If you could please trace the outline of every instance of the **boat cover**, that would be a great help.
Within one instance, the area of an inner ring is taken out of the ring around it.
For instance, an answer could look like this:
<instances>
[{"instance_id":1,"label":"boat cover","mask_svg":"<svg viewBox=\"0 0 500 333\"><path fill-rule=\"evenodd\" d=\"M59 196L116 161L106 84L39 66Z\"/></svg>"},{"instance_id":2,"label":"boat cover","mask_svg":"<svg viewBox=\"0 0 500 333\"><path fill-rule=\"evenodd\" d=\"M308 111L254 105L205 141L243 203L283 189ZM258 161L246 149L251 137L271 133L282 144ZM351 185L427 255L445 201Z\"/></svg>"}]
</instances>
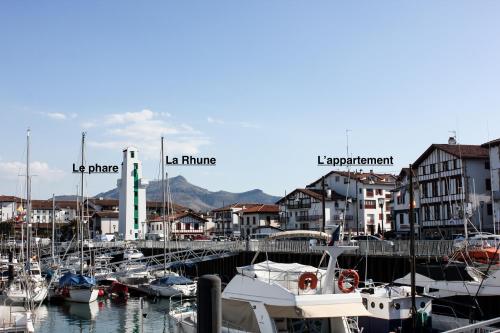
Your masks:
<instances>
[{"instance_id":1,"label":"boat cover","mask_svg":"<svg viewBox=\"0 0 500 333\"><path fill-rule=\"evenodd\" d=\"M88 287L96 285L96 283L95 278L87 276L76 274L74 274L70 272L69 272L65 274L59 279L59 286L61 287L72 286L83 286Z\"/></svg>"},{"instance_id":2,"label":"boat cover","mask_svg":"<svg viewBox=\"0 0 500 333\"><path fill-rule=\"evenodd\" d=\"M158 279L153 282L153 284L158 285L166 285L168 286L173 285L184 285L191 284L194 282L186 277L173 275L168 275L168 276Z\"/></svg>"}]
</instances>

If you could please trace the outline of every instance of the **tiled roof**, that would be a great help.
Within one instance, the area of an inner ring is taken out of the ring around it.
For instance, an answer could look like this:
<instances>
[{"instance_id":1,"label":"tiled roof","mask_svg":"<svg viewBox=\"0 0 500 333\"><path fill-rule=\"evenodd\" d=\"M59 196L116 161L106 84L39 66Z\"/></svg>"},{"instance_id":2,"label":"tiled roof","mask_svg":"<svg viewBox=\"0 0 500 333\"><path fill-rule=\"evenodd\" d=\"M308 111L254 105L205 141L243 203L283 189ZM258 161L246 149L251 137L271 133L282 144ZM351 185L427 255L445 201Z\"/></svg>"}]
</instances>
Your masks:
<instances>
[{"instance_id":1,"label":"tiled roof","mask_svg":"<svg viewBox=\"0 0 500 333\"><path fill-rule=\"evenodd\" d=\"M212 212L227 211L232 209L233 208L244 208L242 207L248 208L259 205L261 204L255 203L235 203L219 208L213 209Z\"/></svg>"},{"instance_id":2,"label":"tiled roof","mask_svg":"<svg viewBox=\"0 0 500 333\"><path fill-rule=\"evenodd\" d=\"M396 176L392 174L384 173L362 172L349 172L337 170L333 170L323 176L326 178L333 174L337 174L337 175L352 179L358 180L360 182L367 184L371 183L380 184L392 184L396 181ZM320 178L309 184L307 188L315 186L321 183L323 177Z\"/></svg>"},{"instance_id":3,"label":"tiled roof","mask_svg":"<svg viewBox=\"0 0 500 333\"><path fill-rule=\"evenodd\" d=\"M491 146L495 146L500 145L500 138L493 140L485 143L481 145L481 147L488 148Z\"/></svg>"},{"instance_id":4,"label":"tiled roof","mask_svg":"<svg viewBox=\"0 0 500 333\"><path fill-rule=\"evenodd\" d=\"M322 190L318 189L305 188L298 188L293 191L282 198L277 202L278 204L298 192L300 192L310 197L314 198L318 200L322 200L323 197ZM327 193L325 193L325 201L340 200L345 200L345 196L343 196L336 192L332 190L331 191L331 198L328 198Z\"/></svg>"},{"instance_id":5,"label":"tiled roof","mask_svg":"<svg viewBox=\"0 0 500 333\"><path fill-rule=\"evenodd\" d=\"M51 201L45 200L32 200L31 203L31 207L32 211L34 209L41 210L39 209L46 210L52 210L53 205L52 203L52 199ZM56 206L55 209L59 210L59 207Z\"/></svg>"},{"instance_id":6,"label":"tiled roof","mask_svg":"<svg viewBox=\"0 0 500 333\"><path fill-rule=\"evenodd\" d=\"M0 202L20 202L22 199L18 197L14 196L4 195L0 195Z\"/></svg>"},{"instance_id":7,"label":"tiled roof","mask_svg":"<svg viewBox=\"0 0 500 333\"><path fill-rule=\"evenodd\" d=\"M106 199L94 198L89 198L87 200L95 205L104 206L118 206L119 204L119 200L117 199L112 199L104 198Z\"/></svg>"},{"instance_id":8,"label":"tiled roof","mask_svg":"<svg viewBox=\"0 0 500 333\"><path fill-rule=\"evenodd\" d=\"M149 209L161 209L162 207L162 202L160 201L147 201L146 204L146 208ZM187 207L177 204L173 202L172 205L173 210L177 212L189 211L190 209ZM168 202L165 204L168 205Z\"/></svg>"},{"instance_id":9,"label":"tiled roof","mask_svg":"<svg viewBox=\"0 0 500 333\"><path fill-rule=\"evenodd\" d=\"M260 205L259 205L243 209L243 210L239 211L244 214L251 213L273 213L278 214L279 212L279 207L278 205L270 204L262 204Z\"/></svg>"},{"instance_id":10,"label":"tiled roof","mask_svg":"<svg viewBox=\"0 0 500 333\"><path fill-rule=\"evenodd\" d=\"M414 163L415 166L417 166L430 154L436 149L438 149L448 153L456 157L464 159L485 159L489 158L489 154L488 149L483 147L479 145L473 145L451 144L432 144Z\"/></svg>"},{"instance_id":11,"label":"tiled roof","mask_svg":"<svg viewBox=\"0 0 500 333\"><path fill-rule=\"evenodd\" d=\"M119 217L119 212L115 211L100 211L94 213L94 216L97 216L101 218L114 218L118 219Z\"/></svg>"}]
</instances>

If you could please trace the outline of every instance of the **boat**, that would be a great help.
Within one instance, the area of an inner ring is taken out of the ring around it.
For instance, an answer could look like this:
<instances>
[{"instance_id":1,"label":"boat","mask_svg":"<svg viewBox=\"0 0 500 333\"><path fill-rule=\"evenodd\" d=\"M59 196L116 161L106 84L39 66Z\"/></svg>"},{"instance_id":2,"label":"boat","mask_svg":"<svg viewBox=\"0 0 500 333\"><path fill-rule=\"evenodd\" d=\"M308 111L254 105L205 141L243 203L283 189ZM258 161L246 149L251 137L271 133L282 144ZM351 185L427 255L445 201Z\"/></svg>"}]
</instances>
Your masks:
<instances>
[{"instance_id":1,"label":"boat","mask_svg":"<svg viewBox=\"0 0 500 333\"><path fill-rule=\"evenodd\" d=\"M171 218L171 202L170 191L168 183L168 176L165 180L165 173L164 166L165 162L164 155L164 139L162 136L161 141L161 157L162 179L162 217L163 225L162 230L166 230L166 237L163 238L163 255L164 253L163 273L161 277L156 273L157 278L150 282L149 288L155 295L163 297L181 296L188 297L195 296L197 286L195 282L186 277L180 276L176 273L171 272L166 269L169 263L167 260L167 247L166 243L169 238L170 221L166 221L165 217ZM168 197L169 207L167 208L165 204Z\"/></svg>"},{"instance_id":2,"label":"boat","mask_svg":"<svg viewBox=\"0 0 500 333\"><path fill-rule=\"evenodd\" d=\"M124 251L123 255L123 259L126 260L139 259L144 257L144 254L138 250L136 249L128 249Z\"/></svg>"},{"instance_id":3,"label":"boat","mask_svg":"<svg viewBox=\"0 0 500 333\"><path fill-rule=\"evenodd\" d=\"M48 294L48 286L46 281L41 275L41 271L37 256L32 256L32 247L35 243L32 237L31 210L31 198L30 159L30 130L27 131L27 148L26 171L26 192L27 196L26 225L26 254L25 261L22 268L20 267L18 274L8 285L4 290L4 293L10 301L16 304L39 303L44 301Z\"/></svg>"},{"instance_id":4,"label":"boat","mask_svg":"<svg viewBox=\"0 0 500 333\"><path fill-rule=\"evenodd\" d=\"M315 246L324 251L330 256L326 270L306 265L277 263L268 261L237 268L238 273L228 284L222 294L222 316L223 332L263 332L267 333L290 332L360 332L357 322L357 316L370 316L370 312L365 307L360 293L355 290L348 293L342 292L335 283L335 275L338 256L345 251L357 248L353 246ZM179 332L195 332L197 319L196 311L189 309L182 311L174 308L169 313Z\"/></svg>"},{"instance_id":5,"label":"boat","mask_svg":"<svg viewBox=\"0 0 500 333\"><path fill-rule=\"evenodd\" d=\"M196 283L192 280L182 276L169 275L155 280L150 283L150 288L157 296L166 297L178 296L189 297L196 296L196 292L197 288Z\"/></svg>"},{"instance_id":6,"label":"boat","mask_svg":"<svg viewBox=\"0 0 500 333\"><path fill-rule=\"evenodd\" d=\"M405 286L398 286L391 284L381 284L377 285L370 281L362 288L358 289L361 294L363 303L371 315L358 318L358 325L368 332L394 332L401 330L404 332L411 332L412 328L412 308L411 287ZM420 329L424 327L430 330L432 323L432 298L420 295L416 295L416 303L419 322L417 324Z\"/></svg>"},{"instance_id":7,"label":"boat","mask_svg":"<svg viewBox=\"0 0 500 333\"><path fill-rule=\"evenodd\" d=\"M77 261L77 266L79 266L79 274L76 274L70 271L60 277L57 286L54 291L54 297L58 299L62 299L66 301L81 303L90 303L96 301L99 295L99 290L96 286L96 282L94 276L84 275L84 264L86 263L83 256L84 252L83 246L84 244L84 224L86 223L84 219L84 172L82 172L80 188L81 192L81 204L80 215L77 221L77 243L79 251L79 257ZM81 150L81 165L84 166L84 161L85 133L82 133Z\"/></svg>"},{"instance_id":8,"label":"boat","mask_svg":"<svg viewBox=\"0 0 500 333\"><path fill-rule=\"evenodd\" d=\"M4 293L13 304L22 304L28 301L36 303L40 303L44 301L48 294L48 286L46 280L41 275L39 263L33 259L30 263L31 269L25 271L29 274L23 272L19 272L19 275L5 288Z\"/></svg>"},{"instance_id":9,"label":"boat","mask_svg":"<svg viewBox=\"0 0 500 333\"><path fill-rule=\"evenodd\" d=\"M60 277L58 282L58 286L54 291L54 297L67 301L82 303L90 303L97 300L99 293L99 289L97 288L95 279L84 275L69 272Z\"/></svg>"}]
</instances>

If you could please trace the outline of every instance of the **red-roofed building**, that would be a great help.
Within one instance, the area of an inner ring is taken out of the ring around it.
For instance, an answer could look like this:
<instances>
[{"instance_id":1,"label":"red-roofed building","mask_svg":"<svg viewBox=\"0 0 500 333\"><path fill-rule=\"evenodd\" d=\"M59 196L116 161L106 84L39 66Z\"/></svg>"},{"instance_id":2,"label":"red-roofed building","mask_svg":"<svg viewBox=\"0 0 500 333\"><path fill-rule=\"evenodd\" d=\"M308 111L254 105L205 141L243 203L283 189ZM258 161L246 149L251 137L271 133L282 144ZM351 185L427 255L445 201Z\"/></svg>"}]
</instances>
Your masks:
<instances>
[{"instance_id":1,"label":"red-roofed building","mask_svg":"<svg viewBox=\"0 0 500 333\"><path fill-rule=\"evenodd\" d=\"M215 231L216 235L220 235L240 237L239 217L238 212L244 209L260 205L255 203L234 203L223 207L212 210L213 216L213 221L216 227Z\"/></svg>"},{"instance_id":2,"label":"red-roofed building","mask_svg":"<svg viewBox=\"0 0 500 333\"><path fill-rule=\"evenodd\" d=\"M492 213L492 217L495 222L493 232L498 233L500 229L500 137L499 139L493 140L483 144L481 147L488 149L489 153L489 158L491 181L491 188L493 200L491 204L487 206L487 213L491 211Z\"/></svg>"},{"instance_id":3,"label":"red-roofed building","mask_svg":"<svg viewBox=\"0 0 500 333\"><path fill-rule=\"evenodd\" d=\"M11 220L17 216L17 209L22 206L21 205L21 198L16 197L14 196L0 195L0 222L7 221Z\"/></svg>"},{"instance_id":4,"label":"red-roofed building","mask_svg":"<svg viewBox=\"0 0 500 333\"><path fill-rule=\"evenodd\" d=\"M272 204L261 204L243 209L238 212L239 218L240 236L244 237L249 236L255 233L258 227L266 226L269 227L279 227L279 206Z\"/></svg>"}]
</instances>

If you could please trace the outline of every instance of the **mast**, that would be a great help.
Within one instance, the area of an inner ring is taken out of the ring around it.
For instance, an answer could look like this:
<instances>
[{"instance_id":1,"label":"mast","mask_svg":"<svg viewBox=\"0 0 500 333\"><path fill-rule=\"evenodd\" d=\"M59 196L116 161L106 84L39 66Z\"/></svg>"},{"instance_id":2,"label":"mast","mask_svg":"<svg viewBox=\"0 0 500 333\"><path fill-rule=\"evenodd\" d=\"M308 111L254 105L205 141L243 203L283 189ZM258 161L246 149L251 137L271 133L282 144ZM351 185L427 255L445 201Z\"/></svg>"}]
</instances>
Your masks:
<instances>
[{"instance_id":1,"label":"mast","mask_svg":"<svg viewBox=\"0 0 500 333\"><path fill-rule=\"evenodd\" d=\"M26 167L26 191L27 199L26 203L27 207L26 214L26 231L27 253L27 269L28 275L30 271L31 249L31 193L30 170L30 165L29 167L30 159L30 130L28 127L27 134L27 144Z\"/></svg>"},{"instance_id":2,"label":"mast","mask_svg":"<svg viewBox=\"0 0 500 333\"><path fill-rule=\"evenodd\" d=\"M161 140L161 162L162 184L162 225L164 235L163 239L164 261L164 273L166 273L166 267L167 263L166 256L166 239L168 235L167 234L165 216L165 173L164 166L165 162L164 157L164 138L162 135Z\"/></svg>"},{"instance_id":3,"label":"mast","mask_svg":"<svg viewBox=\"0 0 500 333\"><path fill-rule=\"evenodd\" d=\"M83 241L84 235L83 237L84 206L84 171L82 171L81 174L81 184L80 188L81 192L81 216L78 230L80 235L79 239L81 248L80 261L80 274L83 275L83 264L84 266L83 260L84 254ZM84 163L84 154L85 136L85 132L82 132L81 149L81 164L83 167Z\"/></svg>"},{"instance_id":4,"label":"mast","mask_svg":"<svg viewBox=\"0 0 500 333\"><path fill-rule=\"evenodd\" d=\"M413 200L414 202L413 183L413 176L412 163L409 166L409 180L410 178L409 187L409 211L410 233L410 263L411 285L411 310L410 312L412 320L412 326L414 332L416 328L416 297L415 276L415 272L416 268L415 263L415 230L414 211L414 207Z\"/></svg>"},{"instance_id":5,"label":"mast","mask_svg":"<svg viewBox=\"0 0 500 333\"><path fill-rule=\"evenodd\" d=\"M54 245L55 239L55 194L53 194L52 203L52 242L52 247L51 252L53 260L53 263L55 263L55 243Z\"/></svg>"}]
</instances>

